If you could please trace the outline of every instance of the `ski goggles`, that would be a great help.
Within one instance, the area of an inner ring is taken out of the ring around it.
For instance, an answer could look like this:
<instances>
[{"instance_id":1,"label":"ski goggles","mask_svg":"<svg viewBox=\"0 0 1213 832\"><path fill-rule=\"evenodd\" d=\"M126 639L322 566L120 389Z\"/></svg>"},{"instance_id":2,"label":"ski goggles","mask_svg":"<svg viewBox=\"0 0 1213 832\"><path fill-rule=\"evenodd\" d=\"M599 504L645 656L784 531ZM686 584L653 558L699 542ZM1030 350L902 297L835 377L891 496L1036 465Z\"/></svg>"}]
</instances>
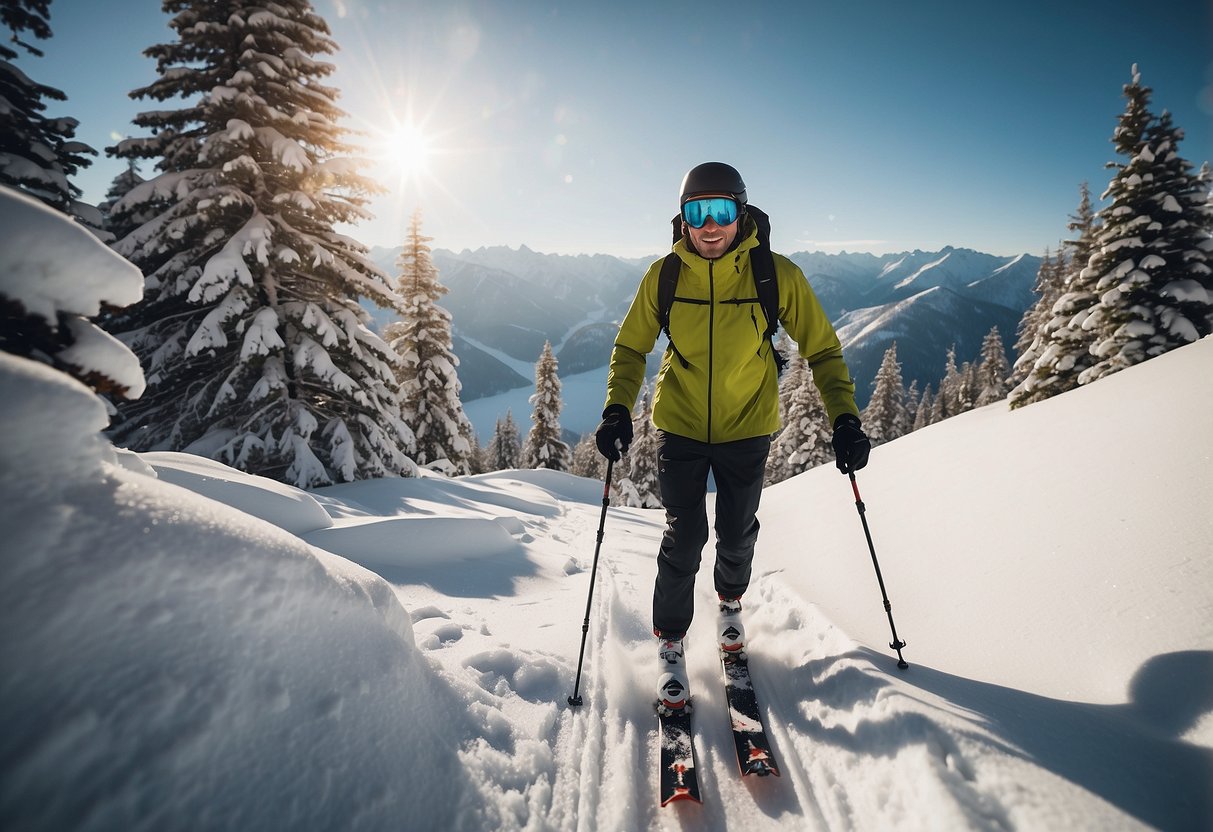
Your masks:
<instances>
[{"instance_id":1,"label":"ski goggles","mask_svg":"<svg viewBox=\"0 0 1213 832\"><path fill-rule=\"evenodd\" d=\"M696 229L702 228L710 217L718 226L729 226L737 220L739 213L739 206L736 200L728 197L707 197L688 200L682 207L682 216L689 226Z\"/></svg>"}]
</instances>

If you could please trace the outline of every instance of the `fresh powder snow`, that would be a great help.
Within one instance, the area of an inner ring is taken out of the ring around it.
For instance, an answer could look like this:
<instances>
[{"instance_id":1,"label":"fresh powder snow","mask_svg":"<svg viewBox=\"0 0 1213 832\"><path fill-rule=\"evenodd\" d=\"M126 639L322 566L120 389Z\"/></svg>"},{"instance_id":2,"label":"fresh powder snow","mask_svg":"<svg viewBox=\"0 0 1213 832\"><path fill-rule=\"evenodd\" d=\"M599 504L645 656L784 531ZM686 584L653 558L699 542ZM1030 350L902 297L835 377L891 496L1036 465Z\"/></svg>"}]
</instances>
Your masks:
<instances>
[{"instance_id":1,"label":"fresh powder snow","mask_svg":"<svg viewBox=\"0 0 1213 832\"><path fill-rule=\"evenodd\" d=\"M663 512L610 506L607 512L578 709L570 706L603 484L552 471L513 470L453 479L435 475L356 482L307 492L186 454L120 452L101 437L106 410L87 388L44 365L0 354L0 410L9 440L0 446L0 521L7 577L0 587L3 646L0 823L8 829L290 828L295 829L1208 829L1213 822L1213 513L1213 441L1205 423L1213 405L1211 338L1017 412L998 402L877 447L858 480L910 669L900 672L849 482L828 464L766 489L753 585L744 600L753 676L783 777L743 782L737 772L714 640L710 568L702 569L687 651L704 804L656 805L656 659L649 607Z\"/></svg>"}]
</instances>

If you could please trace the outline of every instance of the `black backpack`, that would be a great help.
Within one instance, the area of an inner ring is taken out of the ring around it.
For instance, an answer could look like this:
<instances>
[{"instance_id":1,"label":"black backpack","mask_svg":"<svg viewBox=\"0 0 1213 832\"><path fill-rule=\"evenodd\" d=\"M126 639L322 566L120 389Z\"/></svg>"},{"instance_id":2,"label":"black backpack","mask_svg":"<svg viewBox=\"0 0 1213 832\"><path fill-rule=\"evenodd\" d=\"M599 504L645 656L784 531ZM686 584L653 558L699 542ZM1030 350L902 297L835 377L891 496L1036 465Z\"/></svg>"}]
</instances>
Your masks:
<instances>
[{"instance_id":1,"label":"black backpack","mask_svg":"<svg viewBox=\"0 0 1213 832\"><path fill-rule=\"evenodd\" d=\"M757 228L758 246L750 250L751 269L755 282L756 298L740 298L726 302L739 303L759 303L767 322L767 327L762 339L770 343L778 374L783 372L786 361L774 346L773 337L779 325L778 309L779 303L778 283L769 240L770 224L769 216L753 205L746 205L744 210L754 221ZM669 340L670 347L684 368L690 366L675 345L670 330L670 312L675 299L682 261L676 253L672 252L663 260L658 285L658 323ZM673 218L673 240L675 244L682 236L681 226L682 220L680 215ZM704 303L704 301L681 299L687 302Z\"/></svg>"}]
</instances>

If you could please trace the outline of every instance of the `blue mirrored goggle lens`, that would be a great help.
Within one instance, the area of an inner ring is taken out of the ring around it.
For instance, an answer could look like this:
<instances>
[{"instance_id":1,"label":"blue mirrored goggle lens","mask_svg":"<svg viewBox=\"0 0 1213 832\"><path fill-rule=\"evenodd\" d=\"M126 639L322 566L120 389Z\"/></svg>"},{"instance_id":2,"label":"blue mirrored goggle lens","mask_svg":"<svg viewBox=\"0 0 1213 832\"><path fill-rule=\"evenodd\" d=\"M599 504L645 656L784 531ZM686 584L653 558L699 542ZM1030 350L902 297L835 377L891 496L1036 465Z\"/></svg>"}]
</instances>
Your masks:
<instances>
[{"instance_id":1,"label":"blue mirrored goggle lens","mask_svg":"<svg viewBox=\"0 0 1213 832\"><path fill-rule=\"evenodd\" d=\"M717 225L726 226L736 221L738 216L738 204L734 199L723 197L711 197L690 200L683 205L683 219L692 227L698 229L703 227L709 217L715 221Z\"/></svg>"}]
</instances>

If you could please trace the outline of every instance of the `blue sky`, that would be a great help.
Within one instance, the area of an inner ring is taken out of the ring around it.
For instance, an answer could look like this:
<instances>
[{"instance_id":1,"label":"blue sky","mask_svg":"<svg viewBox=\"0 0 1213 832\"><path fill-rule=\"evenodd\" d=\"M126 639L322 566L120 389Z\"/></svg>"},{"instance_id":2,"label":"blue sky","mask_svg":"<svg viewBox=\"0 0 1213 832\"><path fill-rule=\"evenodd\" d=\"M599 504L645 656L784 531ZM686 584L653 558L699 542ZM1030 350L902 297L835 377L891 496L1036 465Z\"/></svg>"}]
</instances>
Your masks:
<instances>
[{"instance_id":1,"label":"blue sky","mask_svg":"<svg viewBox=\"0 0 1213 832\"><path fill-rule=\"evenodd\" d=\"M435 247L455 249L524 244L542 252L647 255L666 249L681 175L701 160L727 160L743 173L752 201L771 214L775 249L885 252L958 246L1007 255L1056 247L1085 179L1097 196L1108 184L1112 133L1134 61L1154 91L1153 110L1169 109L1187 135L1180 152L1196 165L1213 155L1213 19L1204 0L979 3L936 0L584 3L313 0L342 50L332 59L348 127L366 131L369 152L382 156L368 172L390 189L371 204L377 219L347 231L369 245L396 246L417 206ZM36 80L64 90L67 103L51 102L48 113L79 118L79 136L99 150L131 132L133 114L165 105L126 96L153 79L154 64L140 52L173 36L156 0L54 0L46 58L20 57L17 64ZM383 137L401 122L412 122L430 145L424 168L404 175L384 148ZM98 202L123 163L103 157L76 179L89 201Z\"/></svg>"}]
</instances>

